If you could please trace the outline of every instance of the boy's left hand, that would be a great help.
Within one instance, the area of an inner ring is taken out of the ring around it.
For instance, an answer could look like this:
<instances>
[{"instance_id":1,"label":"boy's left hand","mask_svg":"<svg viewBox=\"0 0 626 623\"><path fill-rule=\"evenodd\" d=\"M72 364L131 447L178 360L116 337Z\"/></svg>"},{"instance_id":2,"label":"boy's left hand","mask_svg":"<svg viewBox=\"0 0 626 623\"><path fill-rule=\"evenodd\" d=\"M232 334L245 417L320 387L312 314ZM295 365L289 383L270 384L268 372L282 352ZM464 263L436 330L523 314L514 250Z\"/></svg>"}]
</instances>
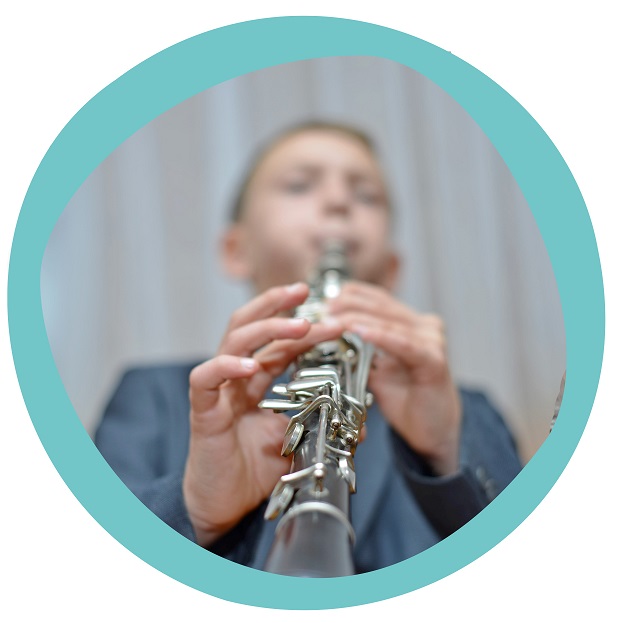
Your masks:
<instances>
[{"instance_id":1,"label":"boy's left hand","mask_svg":"<svg viewBox=\"0 0 626 623\"><path fill-rule=\"evenodd\" d=\"M457 472L461 416L461 406L458 392L452 380L447 359L445 332L442 320L438 316L419 314L397 300L386 290L380 287L359 282L349 282L343 286L339 297L329 302L329 313L343 324L346 330L356 333L379 349L373 362L368 384L386 419L411 448L429 462L434 472L441 476Z\"/></svg>"}]
</instances>

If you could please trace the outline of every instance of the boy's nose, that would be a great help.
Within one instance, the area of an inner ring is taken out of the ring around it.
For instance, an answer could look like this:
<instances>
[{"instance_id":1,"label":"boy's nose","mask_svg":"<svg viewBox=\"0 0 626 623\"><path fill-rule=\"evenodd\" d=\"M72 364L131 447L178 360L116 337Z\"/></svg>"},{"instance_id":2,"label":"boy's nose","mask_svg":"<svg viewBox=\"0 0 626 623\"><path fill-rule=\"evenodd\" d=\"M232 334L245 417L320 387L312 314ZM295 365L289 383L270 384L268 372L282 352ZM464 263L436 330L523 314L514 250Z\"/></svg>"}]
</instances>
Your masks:
<instances>
[{"instance_id":1,"label":"boy's nose","mask_svg":"<svg viewBox=\"0 0 626 623\"><path fill-rule=\"evenodd\" d=\"M350 191L346 184L337 181L328 183L325 189L323 200L323 207L326 215L335 215L348 216L351 210L351 201L352 199Z\"/></svg>"}]
</instances>

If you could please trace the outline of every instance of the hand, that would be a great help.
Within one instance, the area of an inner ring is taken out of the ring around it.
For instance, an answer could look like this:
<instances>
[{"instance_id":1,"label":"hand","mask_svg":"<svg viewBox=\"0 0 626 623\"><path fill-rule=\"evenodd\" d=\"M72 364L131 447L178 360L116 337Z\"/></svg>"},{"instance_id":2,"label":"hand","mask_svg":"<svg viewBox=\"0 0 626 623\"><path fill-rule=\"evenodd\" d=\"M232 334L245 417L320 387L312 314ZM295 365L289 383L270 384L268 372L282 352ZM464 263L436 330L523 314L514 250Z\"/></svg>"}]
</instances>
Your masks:
<instances>
[{"instance_id":1,"label":"hand","mask_svg":"<svg viewBox=\"0 0 626 623\"><path fill-rule=\"evenodd\" d=\"M329 311L345 329L356 333L378 348L369 378L369 385L386 419L411 448L427 460L435 472L440 475L452 474L458 470L458 459L461 417L460 399L451 377L446 354L446 343L443 322L436 316L419 314L398 301L387 291L377 286L351 281L343 287L339 297L329 302Z\"/></svg>"},{"instance_id":2,"label":"hand","mask_svg":"<svg viewBox=\"0 0 626 623\"><path fill-rule=\"evenodd\" d=\"M342 331L339 325L312 324L305 320L280 317L282 313L302 303L308 295L308 287L303 283L290 286L273 288L249 302L234 313L216 357L194 368L190 376L190 446L183 482L184 500L199 543L205 547L228 531L267 497L280 477L289 471L290 461L279 454L289 418L257 407L273 380L282 373L298 354L305 352L318 342L338 338Z\"/></svg>"}]
</instances>

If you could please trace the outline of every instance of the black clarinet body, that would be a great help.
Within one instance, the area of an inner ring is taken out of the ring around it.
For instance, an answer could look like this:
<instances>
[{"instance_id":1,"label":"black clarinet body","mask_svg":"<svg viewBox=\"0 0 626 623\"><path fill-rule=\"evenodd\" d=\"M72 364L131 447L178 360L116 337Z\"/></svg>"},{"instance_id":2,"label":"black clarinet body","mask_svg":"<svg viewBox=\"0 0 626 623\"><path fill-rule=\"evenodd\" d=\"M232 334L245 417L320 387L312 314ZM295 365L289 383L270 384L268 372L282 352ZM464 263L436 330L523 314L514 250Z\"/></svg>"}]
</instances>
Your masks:
<instances>
[{"instance_id":1,"label":"black clarinet body","mask_svg":"<svg viewBox=\"0 0 626 623\"><path fill-rule=\"evenodd\" d=\"M326 492L323 497L318 497L316 492L306 487L301 488L296 492L291 506L277 527L276 537L266 563L265 570L276 574L304 577L336 577L354 574L352 551L354 538L351 525L346 521L349 516L349 485L337 469L329 469L324 484ZM294 472L311 464L313 457L306 457L310 446L303 444L294 457Z\"/></svg>"},{"instance_id":2,"label":"black clarinet body","mask_svg":"<svg viewBox=\"0 0 626 623\"><path fill-rule=\"evenodd\" d=\"M263 400L259 406L281 412L293 412L287 428L282 450L283 456L292 456L291 470L279 480L270 498L265 515L266 519L275 519L282 515L276 528L276 535L265 566L266 571L286 575L304 577L335 577L355 574L352 552L355 538L350 519L350 494L356 492L356 476L353 458L372 397L366 388L373 351L373 347L354 334L345 332L340 339L319 344L294 361L291 382L273 387L279 398ZM350 276L343 245L337 241L327 245L311 283L310 295L306 302L296 310L296 316L305 317L315 323L324 317L326 300L339 294L342 283Z\"/></svg>"}]
</instances>

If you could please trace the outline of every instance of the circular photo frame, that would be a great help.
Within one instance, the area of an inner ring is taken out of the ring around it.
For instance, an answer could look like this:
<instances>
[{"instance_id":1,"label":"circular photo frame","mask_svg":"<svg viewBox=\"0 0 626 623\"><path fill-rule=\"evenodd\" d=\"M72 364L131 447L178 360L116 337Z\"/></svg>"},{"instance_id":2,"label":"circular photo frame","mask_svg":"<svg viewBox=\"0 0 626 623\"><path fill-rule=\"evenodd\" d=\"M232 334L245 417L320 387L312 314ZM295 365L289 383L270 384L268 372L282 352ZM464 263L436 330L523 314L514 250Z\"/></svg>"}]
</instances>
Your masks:
<instances>
[{"instance_id":1,"label":"circular photo frame","mask_svg":"<svg viewBox=\"0 0 626 623\"><path fill-rule=\"evenodd\" d=\"M118 541L153 567L193 588L232 602L282 609L316 609L346 607L378 601L419 589L452 573L475 560L513 531L535 508L557 480L575 450L589 416L599 380L604 344L604 295L598 252L591 222L578 187L555 146L524 108L488 77L450 53L410 35L368 23L326 17L281 17L241 23L204 33L165 50L130 70L94 97L67 124L44 157L30 185L16 228L11 255L8 290L10 332L15 364L24 400L41 441L62 478L87 511ZM44 325L40 289L40 273L44 251L51 233L66 205L91 172L128 137L160 114L196 94L229 79L278 64L331 56L373 56L394 60L430 78L459 103L484 131L508 166L529 204L548 251L560 293L567 340L567 387L555 429L515 480L485 510L450 537L411 559L371 573L336 579L305 579L280 576L243 567L204 550L171 529L148 510L114 474L95 447L73 409L54 362Z\"/></svg>"}]
</instances>

